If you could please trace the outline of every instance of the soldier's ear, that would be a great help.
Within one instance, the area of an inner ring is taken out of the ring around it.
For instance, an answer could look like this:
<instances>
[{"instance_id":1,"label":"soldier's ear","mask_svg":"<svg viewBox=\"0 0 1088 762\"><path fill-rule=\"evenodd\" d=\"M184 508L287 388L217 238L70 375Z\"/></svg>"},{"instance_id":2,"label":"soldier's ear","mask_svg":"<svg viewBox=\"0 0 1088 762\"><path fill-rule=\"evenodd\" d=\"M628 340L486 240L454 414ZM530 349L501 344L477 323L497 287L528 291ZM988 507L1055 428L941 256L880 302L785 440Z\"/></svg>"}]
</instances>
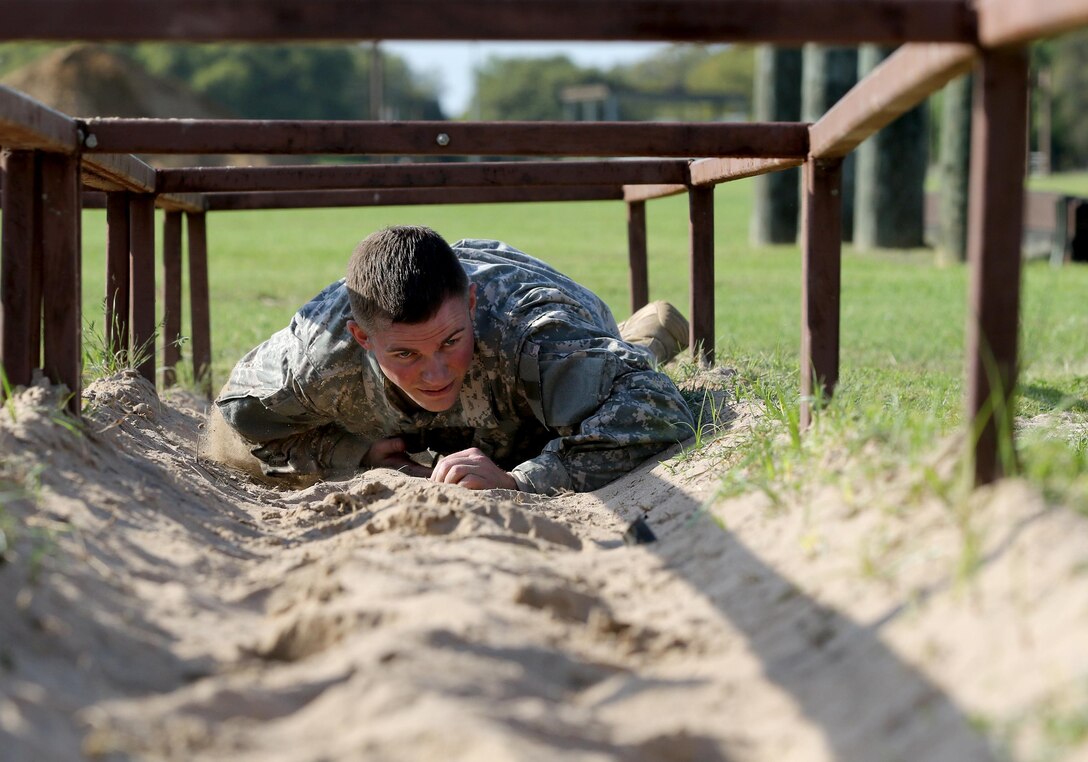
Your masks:
<instances>
[{"instance_id":1,"label":"soldier's ear","mask_svg":"<svg viewBox=\"0 0 1088 762\"><path fill-rule=\"evenodd\" d=\"M477 305L476 296L476 283L470 283L468 294L468 303L470 315L473 319L475 317L476 303Z\"/></svg>"},{"instance_id":2,"label":"soldier's ear","mask_svg":"<svg viewBox=\"0 0 1088 762\"><path fill-rule=\"evenodd\" d=\"M371 348L369 337L362 327L353 320L349 320L346 324L356 342L365 349L370 350Z\"/></svg>"}]
</instances>

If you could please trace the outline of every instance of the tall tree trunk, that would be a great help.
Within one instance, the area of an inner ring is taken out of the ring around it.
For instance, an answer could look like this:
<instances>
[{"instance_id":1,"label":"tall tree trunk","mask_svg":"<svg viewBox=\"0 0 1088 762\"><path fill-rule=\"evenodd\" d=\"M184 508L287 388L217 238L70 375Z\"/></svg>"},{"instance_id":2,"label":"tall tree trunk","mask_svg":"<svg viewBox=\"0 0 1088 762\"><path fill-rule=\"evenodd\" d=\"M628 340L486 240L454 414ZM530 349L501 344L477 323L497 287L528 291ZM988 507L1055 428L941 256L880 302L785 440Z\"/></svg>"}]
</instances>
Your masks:
<instances>
[{"instance_id":1,"label":"tall tree trunk","mask_svg":"<svg viewBox=\"0 0 1088 762\"><path fill-rule=\"evenodd\" d=\"M803 53L803 79L801 119L807 122L815 122L834 105L856 84L858 75L857 50L853 48L806 44ZM842 197L842 241L853 241L854 228L855 160L852 153L845 158L842 169L841 189Z\"/></svg>"},{"instance_id":2,"label":"tall tree trunk","mask_svg":"<svg viewBox=\"0 0 1088 762\"><path fill-rule=\"evenodd\" d=\"M757 49L756 60L754 117L755 121L799 121L801 114L801 66L802 58L800 49L778 48L763 44ZM750 239L753 245L796 243L798 230L800 174L797 168L755 177L755 196L750 229Z\"/></svg>"},{"instance_id":3,"label":"tall tree trunk","mask_svg":"<svg viewBox=\"0 0 1088 762\"><path fill-rule=\"evenodd\" d=\"M968 74L950 83L944 89L940 131L939 198L940 235L938 245L940 259L946 262L966 261L968 192L973 76Z\"/></svg>"},{"instance_id":4,"label":"tall tree trunk","mask_svg":"<svg viewBox=\"0 0 1088 762\"><path fill-rule=\"evenodd\" d=\"M858 148L855 244L860 251L879 248L916 248L924 245L924 188L928 159L927 106L923 103L894 120ZM878 66L895 48L874 45L864 45L859 56L859 75L866 75Z\"/></svg>"}]
</instances>

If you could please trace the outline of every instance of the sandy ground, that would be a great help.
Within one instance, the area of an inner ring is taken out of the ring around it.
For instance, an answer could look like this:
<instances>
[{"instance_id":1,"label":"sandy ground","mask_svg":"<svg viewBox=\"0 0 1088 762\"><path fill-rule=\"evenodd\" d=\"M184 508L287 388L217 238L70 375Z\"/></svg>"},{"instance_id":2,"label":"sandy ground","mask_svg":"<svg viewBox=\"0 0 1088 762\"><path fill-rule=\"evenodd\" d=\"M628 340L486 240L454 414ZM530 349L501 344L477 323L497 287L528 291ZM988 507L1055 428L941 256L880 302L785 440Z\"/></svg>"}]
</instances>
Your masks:
<instances>
[{"instance_id":1,"label":"sandy ground","mask_svg":"<svg viewBox=\"0 0 1088 762\"><path fill-rule=\"evenodd\" d=\"M1088 522L1015 480L977 494L966 510L922 494L914 481L886 476L843 478L774 502L760 491L727 499L714 496L723 464L754 414L735 408L727 435L698 455L652 464L595 493L544 498L501 491L474 493L381 470L296 491L269 490L195 457L203 404L181 393L161 401L144 381L125 373L86 389L93 410L80 431L65 424L56 390L34 386L0 410L0 505L8 544L0 570L0 760L21 760L899 760L1088 759ZM650 544L625 544L624 530L641 515L659 539Z\"/></svg>"}]
</instances>

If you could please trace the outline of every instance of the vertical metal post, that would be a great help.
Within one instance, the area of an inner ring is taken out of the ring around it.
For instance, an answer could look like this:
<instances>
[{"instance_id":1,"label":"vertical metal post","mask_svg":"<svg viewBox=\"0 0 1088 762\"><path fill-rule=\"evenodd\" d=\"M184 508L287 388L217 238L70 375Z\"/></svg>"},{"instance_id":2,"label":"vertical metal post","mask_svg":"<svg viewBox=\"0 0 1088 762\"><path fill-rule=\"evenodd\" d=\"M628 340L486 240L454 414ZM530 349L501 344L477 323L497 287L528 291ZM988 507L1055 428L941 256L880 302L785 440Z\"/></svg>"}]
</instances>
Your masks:
<instances>
[{"instance_id":1,"label":"vertical metal post","mask_svg":"<svg viewBox=\"0 0 1088 762\"><path fill-rule=\"evenodd\" d=\"M130 200L130 325L132 333L132 357L140 374L154 385L156 368L155 345L155 271L154 194L134 194Z\"/></svg>"},{"instance_id":2,"label":"vertical metal post","mask_svg":"<svg viewBox=\"0 0 1088 762\"><path fill-rule=\"evenodd\" d=\"M648 283L646 205L645 201L630 201L626 203L629 256L629 275L631 306L631 312L633 313L648 303Z\"/></svg>"},{"instance_id":3,"label":"vertical metal post","mask_svg":"<svg viewBox=\"0 0 1088 762\"><path fill-rule=\"evenodd\" d=\"M811 422L811 402L818 392L824 400L830 399L837 384L839 371L840 296L841 290L841 193L842 159L827 160L809 159L803 166L802 221L802 255L801 402L800 426L806 429Z\"/></svg>"},{"instance_id":4,"label":"vertical metal post","mask_svg":"<svg viewBox=\"0 0 1088 762\"><path fill-rule=\"evenodd\" d=\"M130 216L129 212L130 194L123 192L112 192L107 194L106 208L107 230L107 249L105 287L105 331L107 352L127 364L129 355L130 336L129 315L130 291Z\"/></svg>"},{"instance_id":5,"label":"vertical metal post","mask_svg":"<svg viewBox=\"0 0 1088 762\"><path fill-rule=\"evenodd\" d=\"M67 386L72 395L68 402L68 410L78 416L80 409L82 358L81 320L80 221L81 208L79 156L43 153L39 157L42 218L40 237L42 244L42 265L44 372L50 380Z\"/></svg>"},{"instance_id":6,"label":"vertical metal post","mask_svg":"<svg viewBox=\"0 0 1088 762\"><path fill-rule=\"evenodd\" d=\"M182 288L181 279L182 257L182 235L181 212L169 211L165 213L163 227L163 268L164 290L163 345L164 387L173 386L176 382L176 369L181 360L180 344L181 334Z\"/></svg>"},{"instance_id":7,"label":"vertical metal post","mask_svg":"<svg viewBox=\"0 0 1088 762\"><path fill-rule=\"evenodd\" d=\"M5 177L2 204L2 237L0 243L0 359L9 383L13 386L29 384L37 355L33 359L29 339L32 334L31 324L41 324L41 303L32 301L32 261L35 252L34 239L36 161L34 153L29 151L12 151L3 153L2 160Z\"/></svg>"},{"instance_id":8,"label":"vertical metal post","mask_svg":"<svg viewBox=\"0 0 1088 762\"><path fill-rule=\"evenodd\" d=\"M1017 350L1023 219L1023 184L1025 167L1028 70L1026 49L982 50L973 106L968 242L968 257L970 272L967 336L967 374L966 416L974 435L973 471L975 484L989 483L1002 475L1014 458L1012 416L1017 370Z\"/></svg>"},{"instance_id":9,"label":"vertical metal post","mask_svg":"<svg viewBox=\"0 0 1088 762\"><path fill-rule=\"evenodd\" d=\"M713 197L714 185L689 188L690 289L690 344L696 357L701 363L712 364L714 360L715 327L714 322L714 218Z\"/></svg>"},{"instance_id":10,"label":"vertical metal post","mask_svg":"<svg viewBox=\"0 0 1088 762\"><path fill-rule=\"evenodd\" d=\"M210 399L212 392L209 286L207 256L206 213L187 213L189 257L191 324L194 371L194 381Z\"/></svg>"},{"instance_id":11,"label":"vertical metal post","mask_svg":"<svg viewBox=\"0 0 1088 762\"><path fill-rule=\"evenodd\" d=\"M30 323L27 342L30 352L31 367L40 369L44 367L42 354L43 342L44 277L43 272L45 268L44 242L42 233L45 215L44 210L45 205L42 182L41 153L35 151L35 172L33 190L34 195L32 207L33 221L33 237L30 261L30 302L33 318Z\"/></svg>"}]
</instances>

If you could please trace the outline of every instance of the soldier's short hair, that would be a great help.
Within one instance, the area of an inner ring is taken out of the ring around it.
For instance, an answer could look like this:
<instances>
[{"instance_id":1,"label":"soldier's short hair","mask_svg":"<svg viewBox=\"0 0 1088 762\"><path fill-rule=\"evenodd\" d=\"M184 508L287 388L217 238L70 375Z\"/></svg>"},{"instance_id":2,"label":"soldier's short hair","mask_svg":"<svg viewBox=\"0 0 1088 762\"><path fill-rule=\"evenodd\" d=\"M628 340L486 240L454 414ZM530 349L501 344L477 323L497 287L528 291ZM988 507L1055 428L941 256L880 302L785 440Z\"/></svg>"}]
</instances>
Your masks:
<instances>
[{"instance_id":1,"label":"soldier's short hair","mask_svg":"<svg viewBox=\"0 0 1088 762\"><path fill-rule=\"evenodd\" d=\"M353 317L360 326L371 328L380 321L411 324L423 322L434 316L446 300L453 296L468 296L468 278L460 262L447 242L435 231L423 226L392 226L369 235L358 244L349 262L346 280Z\"/></svg>"}]
</instances>

